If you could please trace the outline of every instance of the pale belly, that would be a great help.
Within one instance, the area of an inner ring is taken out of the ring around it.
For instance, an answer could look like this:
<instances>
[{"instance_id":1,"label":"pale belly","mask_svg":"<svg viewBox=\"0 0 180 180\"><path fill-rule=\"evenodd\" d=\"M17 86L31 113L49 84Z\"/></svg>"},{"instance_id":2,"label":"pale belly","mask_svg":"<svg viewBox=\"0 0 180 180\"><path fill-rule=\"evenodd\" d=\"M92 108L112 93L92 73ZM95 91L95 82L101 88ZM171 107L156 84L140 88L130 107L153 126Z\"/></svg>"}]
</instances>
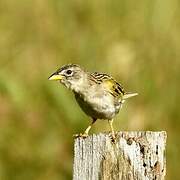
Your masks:
<instances>
[{"instance_id":1,"label":"pale belly","mask_svg":"<svg viewBox=\"0 0 180 180\"><path fill-rule=\"evenodd\" d=\"M113 119L116 114L118 113L121 106L121 103L115 101L113 97L105 95L100 97L96 96L88 98L90 99L85 99L80 96L81 95L75 94L75 97L79 105L84 112L89 116L95 119L109 119L107 120Z\"/></svg>"}]
</instances>

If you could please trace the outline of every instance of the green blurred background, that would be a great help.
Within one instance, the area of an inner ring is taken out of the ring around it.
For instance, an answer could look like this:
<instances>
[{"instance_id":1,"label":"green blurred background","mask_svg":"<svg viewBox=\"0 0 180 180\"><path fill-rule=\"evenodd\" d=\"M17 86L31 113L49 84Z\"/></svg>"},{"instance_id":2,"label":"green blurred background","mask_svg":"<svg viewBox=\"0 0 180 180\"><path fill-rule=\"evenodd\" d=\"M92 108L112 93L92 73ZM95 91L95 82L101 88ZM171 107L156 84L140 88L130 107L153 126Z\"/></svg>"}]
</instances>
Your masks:
<instances>
[{"instance_id":1,"label":"green blurred background","mask_svg":"<svg viewBox=\"0 0 180 180\"><path fill-rule=\"evenodd\" d=\"M77 63L91 71L107 72L121 82L127 91L137 91L139 96L131 99L124 105L114 124L116 130L151 130L155 131L166 130L168 134L167 151L167 180L178 180L180 163L179 159L180 145L179 135L180 127L180 110L179 106L180 98L179 94L180 82L180 0L141 0L137 1L129 0L125 1L115 0L111 1L105 0L73 0L69 1L63 0L0 0L0 7L0 180L47 180L72 179L73 147L73 134L83 131L89 123L88 117L82 112L75 102L72 94L62 86L55 82L48 81L47 77L59 67L67 63ZM98 121L91 132L97 133L109 130L108 123L104 121Z\"/></svg>"}]
</instances>

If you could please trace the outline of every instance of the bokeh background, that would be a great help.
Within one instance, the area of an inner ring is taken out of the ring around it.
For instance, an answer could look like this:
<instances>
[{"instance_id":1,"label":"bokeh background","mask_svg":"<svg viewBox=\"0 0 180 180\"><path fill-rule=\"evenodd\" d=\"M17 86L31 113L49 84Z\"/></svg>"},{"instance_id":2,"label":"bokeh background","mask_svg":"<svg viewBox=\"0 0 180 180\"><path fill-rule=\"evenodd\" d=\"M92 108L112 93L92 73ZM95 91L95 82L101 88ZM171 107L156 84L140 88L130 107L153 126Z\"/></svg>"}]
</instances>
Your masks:
<instances>
[{"instance_id":1,"label":"bokeh background","mask_svg":"<svg viewBox=\"0 0 180 180\"><path fill-rule=\"evenodd\" d=\"M167 153L167 180L178 180L180 163L179 159L180 147L180 108L179 104L180 100L179 92L180 84L180 0L141 0L137 1L129 0L125 1L115 0L111 1L105 0L73 0L69 1L63 0L0 0L0 7L0 180L47 180L72 179L73 149L73 134L83 131L89 123L88 117L82 112L75 102L72 94L56 82L47 81L48 76L59 67L67 63L77 63L91 71L107 72L121 82L127 91L137 91L139 96L133 98L126 103L114 122L116 130L148 130L159 131L164 130L168 132ZM99 120L90 133L109 131L108 122Z\"/></svg>"}]
</instances>

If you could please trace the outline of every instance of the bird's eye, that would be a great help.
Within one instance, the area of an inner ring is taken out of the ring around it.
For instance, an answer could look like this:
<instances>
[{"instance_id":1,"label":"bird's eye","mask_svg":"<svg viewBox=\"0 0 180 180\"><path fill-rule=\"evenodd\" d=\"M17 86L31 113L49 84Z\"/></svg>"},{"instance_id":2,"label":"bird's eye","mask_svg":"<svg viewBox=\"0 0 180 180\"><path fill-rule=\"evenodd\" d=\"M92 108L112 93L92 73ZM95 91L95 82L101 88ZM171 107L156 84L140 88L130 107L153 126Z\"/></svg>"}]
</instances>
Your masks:
<instances>
[{"instance_id":1,"label":"bird's eye","mask_svg":"<svg viewBox=\"0 0 180 180\"><path fill-rule=\"evenodd\" d=\"M72 70L67 70L66 73L67 75L71 75L72 74Z\"/></svg>"}]
</instances>

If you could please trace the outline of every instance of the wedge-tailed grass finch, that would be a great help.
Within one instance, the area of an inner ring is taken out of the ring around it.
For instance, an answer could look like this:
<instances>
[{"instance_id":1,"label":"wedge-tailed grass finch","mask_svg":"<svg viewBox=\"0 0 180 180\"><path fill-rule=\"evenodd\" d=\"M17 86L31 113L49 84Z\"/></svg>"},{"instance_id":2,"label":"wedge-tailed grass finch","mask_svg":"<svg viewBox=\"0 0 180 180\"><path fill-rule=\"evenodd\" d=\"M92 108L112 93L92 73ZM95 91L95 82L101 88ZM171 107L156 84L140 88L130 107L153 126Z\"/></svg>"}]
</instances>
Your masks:
<instances>
[{"instance_id":1,"label":"wedge-tailed grass finch","mask_svg":"<svg viewBox=\"0 0 180 180\"><path fill-rule=\"evenodd\" d=\"M84 133L78 136L87 137L92 125L99 119L108 120L111 130L113 139L115 135L113 127L113 119L119 111L123 104L126 99L137 95L137 93L126 93L121 85L117 82L111 76L104 73L93 72L93 73L87 71L78 65L74 64L69 64L63 66L50 76L48 80L56 80L60 82L60 83L64 85L74 93L76 101L85 113L92 118L92 122L87 128Z\"/></svg>"}]
</instances>

